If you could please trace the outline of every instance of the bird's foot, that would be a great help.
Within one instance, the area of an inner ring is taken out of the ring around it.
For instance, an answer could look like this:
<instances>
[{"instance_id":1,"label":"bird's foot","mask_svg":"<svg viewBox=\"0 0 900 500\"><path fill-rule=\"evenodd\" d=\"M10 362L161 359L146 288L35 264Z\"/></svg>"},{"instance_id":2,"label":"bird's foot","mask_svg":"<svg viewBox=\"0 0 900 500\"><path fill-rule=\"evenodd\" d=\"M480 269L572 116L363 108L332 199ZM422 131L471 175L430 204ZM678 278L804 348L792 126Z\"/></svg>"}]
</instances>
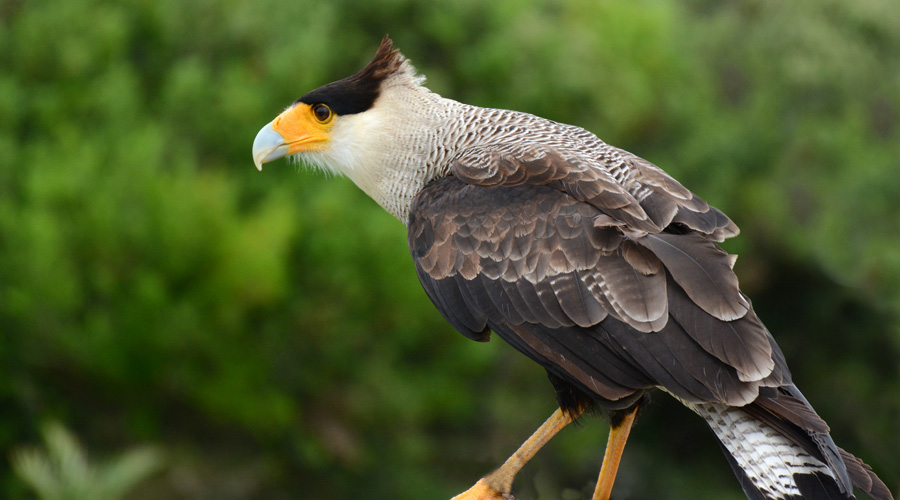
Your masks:
<instances>
[{"instance_id":1,"label":"bird's foot","mask_svg":"<svg viewBox=\"0 0 900 500\"><path fill-rule=\"evenodd\" d=\"M485 478L482 478L472 487L466 491L454 497L450 500L515 500L515 498L512 494L499 492L489 485Z\"/></svg>"}]
</instances>

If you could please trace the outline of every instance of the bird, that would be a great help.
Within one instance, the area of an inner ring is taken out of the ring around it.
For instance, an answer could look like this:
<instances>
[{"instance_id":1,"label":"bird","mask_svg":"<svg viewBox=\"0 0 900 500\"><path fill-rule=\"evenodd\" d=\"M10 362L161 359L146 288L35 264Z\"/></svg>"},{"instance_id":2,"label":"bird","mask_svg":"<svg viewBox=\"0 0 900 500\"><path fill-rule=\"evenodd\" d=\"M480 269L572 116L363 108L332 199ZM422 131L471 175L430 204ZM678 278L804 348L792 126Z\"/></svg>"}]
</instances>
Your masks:
<instances>
[{"instance_id":1,"label":"bird","mask_svg":"<svg viewBox=\"0 0 900 500\"><path fill-rule=\"evenodd\" d=\"M783 353L756 314L733 270L736 258L718 245L740 231L733 221L648 160L608 144L585 129L522 112L473 106L440 96L424 86L425 79L385 35L372 60L357 73L304 94L258 132L251 150L256 167L286 156L317 169L346 177L407 227L407 241L421 286L443 317L466 338L486 343L494 334L545 368L559 407L507 461L453 500L511 500L515 475L556 433L591 409L609 415L609 437L593 499L608 500L634 418L652 390L667 393L706 420L748 499L851 499L856 488L878 500L892 500L891 492L866 463L835 445L827 426L793 382Z\"/></svg>"}]
</instances>

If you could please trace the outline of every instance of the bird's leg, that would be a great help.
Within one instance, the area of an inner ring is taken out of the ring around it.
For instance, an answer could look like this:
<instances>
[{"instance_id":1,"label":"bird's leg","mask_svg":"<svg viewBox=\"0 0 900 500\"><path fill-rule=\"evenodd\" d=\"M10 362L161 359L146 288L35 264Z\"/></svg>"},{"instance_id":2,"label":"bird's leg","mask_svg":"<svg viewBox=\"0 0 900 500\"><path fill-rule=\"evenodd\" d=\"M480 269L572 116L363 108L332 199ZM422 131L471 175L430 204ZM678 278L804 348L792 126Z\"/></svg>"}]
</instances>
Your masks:
<instances>
[{"instance_id":1,"label":"bird's leg","mask_svg":"<svg viewBox=\"0 0 900 500\"><path fill-rule=\"evenodd\" d=\"M512 498L510 493L514 477L525 464L557 433L579 416L582 411L564 411L558 408L520 447L499 469L481 479L470 489L456 496L451 500L496 500Z\"/></svg>"},{"instance_id":2,"label":"bird's leg","mask_svg":"<svg viewBox=\"0 0 900 500\"><path fill-rule=\"evenodd\" d=\"M612 488L623 451L638 409L638 404L621 412L613 413L610 423L610 433L597 484L592 499L597 500L609 500Z\"/></svg>"},{"instance_id":3,"label":"bird's leg","mask_svg":"<svg viewBox=\"0 0 900 500\"><path fill-rule=\"evenodd\" d=\"M519 448L501 467L489 475L485 479L489 486L502 493L507 494L511 491L512 484L515 476L524 465L554 436L577 417L561 409L557 409Z\"/></svg>"}]
</instances>

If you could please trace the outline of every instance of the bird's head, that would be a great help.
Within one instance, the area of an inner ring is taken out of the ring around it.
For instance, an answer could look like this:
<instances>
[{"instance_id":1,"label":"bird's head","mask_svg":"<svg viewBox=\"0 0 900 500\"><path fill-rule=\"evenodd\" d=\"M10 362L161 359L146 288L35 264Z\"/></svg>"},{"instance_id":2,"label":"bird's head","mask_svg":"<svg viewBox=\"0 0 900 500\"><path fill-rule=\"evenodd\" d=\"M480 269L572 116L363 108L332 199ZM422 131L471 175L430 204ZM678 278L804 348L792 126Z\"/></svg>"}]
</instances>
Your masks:
<instances>
[{"instance_id":1,"label":"bird's head","mask_svg":"<svg viewBox=\"0 0 900 500\"><path fill-rule=\"evenodd\" d=\"M263 164L288 155L294 155L305 162L339 173L347 173L358 166L360 155L366 155L375 141L384 136L378 132L386 126L384 113L372 112L383 93L394 87L420 88L423 78L416 75L413 66L394 48L391 39L385 37L371 62L354 75L321 87L302 96L272 121L260 130L253 143L253 160L260 171Z\"/></svg>"}]
</instances>

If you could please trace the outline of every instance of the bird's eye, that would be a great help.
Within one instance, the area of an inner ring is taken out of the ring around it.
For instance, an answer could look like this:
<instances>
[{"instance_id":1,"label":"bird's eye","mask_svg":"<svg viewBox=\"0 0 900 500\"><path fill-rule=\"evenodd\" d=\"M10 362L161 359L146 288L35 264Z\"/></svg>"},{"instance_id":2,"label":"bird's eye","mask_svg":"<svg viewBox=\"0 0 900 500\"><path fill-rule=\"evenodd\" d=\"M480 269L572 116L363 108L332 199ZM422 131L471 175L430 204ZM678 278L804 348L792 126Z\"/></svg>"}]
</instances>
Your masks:
<instances>
[{"instance_id":1,"label":"bird's eye","mask_svg":"<svg viewBox=\"0 0 900 500\"><path fill-rule=\"evenodd\" d=\"M313 113L317 121L321 123L327 123L332 117L332 111L327 105L323 104L317 104L312 107Z\"/></svg>"}]
</instances>

